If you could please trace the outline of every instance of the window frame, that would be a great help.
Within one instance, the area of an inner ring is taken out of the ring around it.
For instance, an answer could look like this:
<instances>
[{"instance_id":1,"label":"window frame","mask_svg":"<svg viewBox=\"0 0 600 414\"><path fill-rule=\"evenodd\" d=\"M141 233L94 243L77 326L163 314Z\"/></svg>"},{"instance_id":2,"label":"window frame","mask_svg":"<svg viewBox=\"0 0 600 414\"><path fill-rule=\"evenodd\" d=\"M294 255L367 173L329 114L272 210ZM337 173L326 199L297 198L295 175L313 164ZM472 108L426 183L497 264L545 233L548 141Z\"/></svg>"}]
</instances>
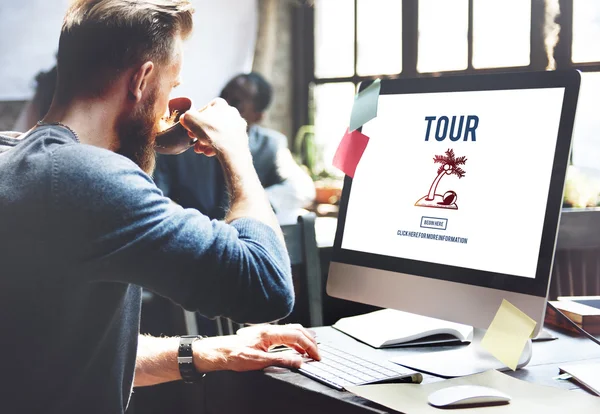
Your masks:
<instances>
[{"instance_id":1,"label":"window frame","mask_svg":"<svg viewBox=\"0 0 600 414\"><path fill-rule=\"evenodd\" d=\"M468 0L468 65L466 69L428 73L417 72L418 46L418 16L419 0L402 0L402 70L399 74L362 76L357 74L358 47L358 0L353 0L354 8L354 59L352 76L321 78L315 76L314 2L310 0L302 0L293 8L293 23L294 89L293 127L296 132L302 125L313 124L310 105L310 90L312 86L330 83L351 82L356 86L362 81L376 79L428 77L507 72L546 70L548 63L544 42L545 0L531 0L530 64L526 66L491 68L474 68L472 64L473 56L473 8L474 0ZM554 51L554 58L556 62L556 69L577 69L583 72L600 72L600 62L573 63L571 54L573 35L573 0L559 0L560 12L557 22L561 26L559 40Z\"/></svg>"}]
</instances>

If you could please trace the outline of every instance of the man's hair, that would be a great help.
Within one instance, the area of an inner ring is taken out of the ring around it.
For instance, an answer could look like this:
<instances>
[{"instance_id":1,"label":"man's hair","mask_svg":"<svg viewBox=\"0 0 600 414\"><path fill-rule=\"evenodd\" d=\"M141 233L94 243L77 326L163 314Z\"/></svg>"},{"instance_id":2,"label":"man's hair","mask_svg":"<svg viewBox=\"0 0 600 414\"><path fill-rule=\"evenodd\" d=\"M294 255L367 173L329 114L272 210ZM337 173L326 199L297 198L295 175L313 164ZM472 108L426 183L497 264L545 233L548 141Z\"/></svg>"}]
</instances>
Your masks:
<instances>
[{"instance_id":1,"label":"man's hair","mask_svg":"<svg viewBox=\"0 0 600 414\"><path fill-rule=\"evenodd\" d=\"M61 100L79 96L96 96L104 92L105 88L120 74L129 68L150 60L159 65L168 62L172 56L175 37L179 35L184 39L191 33L193 25L192 18L193 8L188 0L74 0L66 13L61 32L57 59L58 65L58 77L57 98Z\"/></svg>"},{"instance_id":2,"label":"man's hair","mask_svg":"<svg viewBox=\"0 0 600 414\"><path fill-rule=\"evenodd\" d=\"M252 98L256 112L264 112L271 103L272 95L272 86L262 75L256 72L252 72L245 74L240 74L231 79L224 88L222 94L222 98L225 93L232 88L247 87L250 85L255 90L248 91L252 93Z\"/></svg>"}]
</instances>

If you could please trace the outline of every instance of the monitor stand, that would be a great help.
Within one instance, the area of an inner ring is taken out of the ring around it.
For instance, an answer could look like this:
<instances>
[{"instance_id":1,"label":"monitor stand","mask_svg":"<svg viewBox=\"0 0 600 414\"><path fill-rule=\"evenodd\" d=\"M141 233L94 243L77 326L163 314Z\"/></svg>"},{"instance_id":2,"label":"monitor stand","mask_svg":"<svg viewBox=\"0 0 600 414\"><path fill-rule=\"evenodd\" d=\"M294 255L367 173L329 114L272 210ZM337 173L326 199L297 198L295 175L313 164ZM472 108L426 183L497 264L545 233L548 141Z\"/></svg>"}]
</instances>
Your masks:
<instances>
[{"instance_id":1,"label":"monitor stand","mask_svg":"<svg viewBox=\"0 0 600 414\"><path fill-rule=\"evenodd\" d=\"M432 374L448 378L470 375L493 369L501 371L505 371L510 369L494 357L486 350L481 347L481 341L486 331L482 329L473 329L473 339L470 345L448 350L440 351L425 352L411 355L407 354L392 358L391 361L398 364L415 370ZM532 355L532 342L530 338L526 344L516 369L521 368L528 364Z\"/></svg>"}]
</instances>

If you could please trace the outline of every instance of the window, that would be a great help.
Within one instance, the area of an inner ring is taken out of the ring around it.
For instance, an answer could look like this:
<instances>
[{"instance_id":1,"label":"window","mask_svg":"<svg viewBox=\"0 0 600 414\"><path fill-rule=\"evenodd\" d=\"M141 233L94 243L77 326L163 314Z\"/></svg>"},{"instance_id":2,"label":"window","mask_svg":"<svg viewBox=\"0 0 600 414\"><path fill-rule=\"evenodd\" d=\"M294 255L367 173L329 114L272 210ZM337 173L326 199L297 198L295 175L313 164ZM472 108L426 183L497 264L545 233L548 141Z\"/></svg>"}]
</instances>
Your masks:
<instances>
[{"instance_id":1,"label":"window","mask_svg":"<svg viewBox=\"0 0 600 414\"><path fill-rule=\"evenodd\" d=\"M572 146L572 161L574 165L582 169L584 173L600 183L600 113L598 109L600 105L600 48L599 44L600 34L600 3L595 0L574 0L572 4L572 30L571 55L567 65L580 69L582 73L582 79ZM564 34L569 39L569 31Z\"/></svg>"},{"instance_id":2,"label":"window","mask_svg":"<svg viewBox=\"0 0 600 414\"><path fill-rule=\"evenodd\" d=\"M577 120L574 128L572 150L572 160L574 165L588 169L598 169L600 161L600 72L583 72L577 111Z\"/></svg>"},{"instance_id":3,"label":"window","mask_svg":"<svg viewBox=\"0 0 600 414\"><path fill-rule=\"evenodd\" d=\"M528 66L530 62L531 8L531 1L523 0L473 0L473 67L478 68L493 68L517 66Z\"/></svg>"},{"instance_id":4,"label":"window","mask_svg":"<svg viewBox=\"0 0 600 414\"><path fill-rule=\"evenodd\" d=\"M573 31L572 54L572 61L578 63L600 61L600 3L596 0L577 0L573 2Z\"/></svg>"},{"instance_id":5,"label":"window","mask_svg":"<svg viewBox=\"0 0 600 414\"><path fill-rule=\"evenodd\" d=\"M306 102L310 113L301 122L315 124L315 141L321 152L324 166L337 173L331 165L333 155L349 121L353 94L360 81L382 77L416 77L493 72L544 70L550 61L556 60L557 69L577 68L583 72L583 76L577 122L573 143L572 162L597 169L600 178L600 122L597 109L600 105L600 1L593 0L313 0L314 26L311 34L315 52L314 73L306 73L306 88L311 90L312 102ZM554 21L560 25L557 46L547 50L544 35L544 24ZM554 5L561 10L557 16L550 15Z\"/></svg>"},{"instance_id":6,"label":"window","mask_svg":"<svg viewBox=\"0 0 600 414\"><path fill-rule=\"evenodd\" d=\"M315 8L315 39L319 39L315 44L315 76L321 78L328 78L352 76L354 72L354 0L327 0L318 2Z\"/></svg>"},{"instance_id":7,"label":"window","mask_svg":"<svg viewBox=\"0 0 600 414\"><path fill-rule=\"evenodd\" d=\"M353 97L355 93L355 84L351 82L342 82L340 83L327 83L315 85L312 91L314 106L314 121L316 142L320 149L321 156L317 163L317 168L328 172L333 175L341 176L342 174L331 166L335 151L348 125L353 103Z\"/></svg>"},{"instance_id":8,"label":"window","mask_svg":"<svg viewBox=\"0 0 600 414\"><path fill-rule=\"evenodd\" d=\"M330 174L336 176L343 175L331 165L334 153L348 125L357 83L372 76L394 75L402 72L402 2L397 0L315 0L314 5L314 38L315 64L314 81L311 87L312 107L313 111L312 118L315 128L315 141L321 155L321 166Z\"/></svg>"},{"instance_id":9,"label":"window","mask_svg":"<svg viewBox=\"0 0 600 414\"><path fill-rule=\"evenodd\" d=\"M395 0L357 0L357 74L361 76L395 74L402 72L402 27L401 23L402 15L402 2Z\"/></svg>"},{"instance_id":10,"label":"window","mask_svg":"<svg viewBox=\"0 0 600 414\"><path fill-rule=\"evenodd\" d=\"M455 0L451 1L441 0L420 0L418 6L418 49L417 72L434 72L454 70L465 70L468 66L468 0Z\"/></svg>"}]
</instances>

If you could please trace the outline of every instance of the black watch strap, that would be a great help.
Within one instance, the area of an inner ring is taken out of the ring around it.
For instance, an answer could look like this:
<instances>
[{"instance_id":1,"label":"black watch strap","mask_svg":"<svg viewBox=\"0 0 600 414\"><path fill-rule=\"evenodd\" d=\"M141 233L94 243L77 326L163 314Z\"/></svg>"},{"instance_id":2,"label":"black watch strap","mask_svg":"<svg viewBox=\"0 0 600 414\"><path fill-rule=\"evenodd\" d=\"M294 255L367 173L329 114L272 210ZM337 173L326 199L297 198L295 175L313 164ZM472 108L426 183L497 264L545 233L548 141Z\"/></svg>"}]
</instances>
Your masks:
<instances>
[{"instance_id":1,"label":"black watch strap","mask_svg":"<svg viewBox=\"0 0 600 414\"><path fill-rule=\"evenodd\" d=\"M184 382L189 383L195 383L200 381L206 375L201 373L196 370L193 359L192 344L196 341L205 338L205 336L193 335L188 336L181 336L180 338L178 354L178 365L181 376Z\"/></svg>"}]
</instances>

